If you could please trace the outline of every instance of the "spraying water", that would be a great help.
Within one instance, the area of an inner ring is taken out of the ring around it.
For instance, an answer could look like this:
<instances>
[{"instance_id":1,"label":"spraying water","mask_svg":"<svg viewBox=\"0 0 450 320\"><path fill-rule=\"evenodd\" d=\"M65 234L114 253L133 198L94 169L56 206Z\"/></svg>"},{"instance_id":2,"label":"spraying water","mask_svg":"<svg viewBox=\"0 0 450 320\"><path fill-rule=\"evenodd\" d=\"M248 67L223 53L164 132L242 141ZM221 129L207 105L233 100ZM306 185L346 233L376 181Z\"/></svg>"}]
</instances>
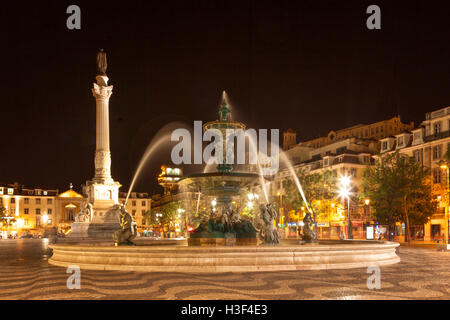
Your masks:
<instances>
[{"instance_id":1,"label":"spraying water","mask_svg":"<svg viewBox=\"0 0 450 320\"><path fill-rule=\"evenodd\" d=\"M259 161L259 154L257 151L255 141L254 141L252 136L249 136L249 144L252 149L252 152L258 156L256 156L258 169L259 172L259 176L261 187L263 191L266 202L266 204L270 202L269 201L266 186L263 171L261 165Z\"/></svg>"},{"instance_id":2,"label":"spraying water","mask_svg":"<svg viewBox=\"0 0 450 320\"><path fill-rule=\"evenodd\" d=\"M303 189L296 173L290 161L283 151L280 152L280 153L283 161L286 165L301 195L303 200L306 205L307 209L311 212L311 210L305 196Z\"/></svg>"},{"instance_id":3,"label":"spraying water","mask_svg":"<svg viewBox=\"0 0 450 320\"><path fill-rule=\"evenodd\" d=\"M150 142L145 151L142 157L136 170L132 180L126 197L125 206L131 193L133 189L134 185L144 166L154 151L162 145L166 145L171 142L170 139L171 135L167 132L175 127L179 128L182 124L177 122L173 122L168 124L161 128Z\"/></svg>"},{"instance_id":4,"label":"spraying water","mask_svg":"<svg viewBox=\"0 0 450 320\"><path fill-rule=\"evenodd\" d=\"M196 214L198 214L199 206L200 202L201 192L199 192L197 202L196 210Z\"/></svg>"}]
</instances>

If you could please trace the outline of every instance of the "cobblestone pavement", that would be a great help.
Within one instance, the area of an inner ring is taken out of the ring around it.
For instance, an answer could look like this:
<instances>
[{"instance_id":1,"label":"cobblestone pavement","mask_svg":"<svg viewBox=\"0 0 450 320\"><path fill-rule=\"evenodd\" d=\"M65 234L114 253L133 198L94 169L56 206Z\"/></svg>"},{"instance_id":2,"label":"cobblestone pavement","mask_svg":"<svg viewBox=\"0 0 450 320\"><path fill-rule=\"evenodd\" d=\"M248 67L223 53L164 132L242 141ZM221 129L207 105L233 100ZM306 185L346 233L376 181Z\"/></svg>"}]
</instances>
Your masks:
<instances>
[{"instance_id":1,"label":"cobblestone pavement","mask_svg":"<svg viewBox=\"0 0 450 320\"><path fill-rule=\"evenodd\" d=\"M346 270L296 271L245 273L196 274L180 273L148 273L81 270L81 289L68 290L66 283L68 276L66 269L49 265L47 260L51 255L46 240L30 239L21 240L0 240L0 299L272 299L450 299L450 253L421 248L401 247L397 250L402 262L397 264L381 267L381 289L368 290L366 282L370 274L364 268Z\"/></svg>"}]
</instances>

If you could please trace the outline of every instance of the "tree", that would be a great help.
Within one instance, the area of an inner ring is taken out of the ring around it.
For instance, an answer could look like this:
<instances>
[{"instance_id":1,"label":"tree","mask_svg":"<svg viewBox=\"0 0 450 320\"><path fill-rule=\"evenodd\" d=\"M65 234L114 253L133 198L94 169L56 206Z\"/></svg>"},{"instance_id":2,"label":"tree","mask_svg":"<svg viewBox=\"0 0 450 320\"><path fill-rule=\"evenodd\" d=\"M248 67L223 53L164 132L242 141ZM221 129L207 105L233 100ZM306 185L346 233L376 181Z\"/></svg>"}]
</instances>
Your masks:
<instances>
[{"instance_id":1,"label":"tree","mask_svg":"<svg viewBox=\"0 0 450 320\"><path fill-rule=\"evenodd\" d=\"M368 166L364 171L362 182L363 195L371 200L372 212L375 219L379 222L388 224L390 229L397 222L402 222L406 224L406 233L407 241L410 242L410 224L425 224L437 208L437 203L433 198L429 170L424 167L413 158L395 151L395 153L384 155L379 158L373 167Z\"/></svg>"},{"instance_id":2,"label":"tree","mask_svg":"<svg viewBox=\"0 0 450 320\"><path fill-rule=\"evenodd\" d=\"M260 199L258 194L254 193L250 191L242 191L239 196L234 198L233 205L234 210L244 217L251 221L255 220L259 214Z\"/></svg>"},{"instance_id":3,"label":"tree","mask_svg":"<svg viewBox=\"0 0 450 320\"><path fill-rule=\"evenodd\" d=\"M313 173L306 172L304 169L300 169L297 175L305 196L308 206L312 208L314 215L314 221L317 221L317 215L322 216L328 214L328 209L332 201L335 201L336 194L337 176L335 172L331 170L327 170ZM307 206L296 185L290 178L285 184L286 198L286 203L289 209L298 210L302 207L307 207Z\"/></svg>"}]
</instances>

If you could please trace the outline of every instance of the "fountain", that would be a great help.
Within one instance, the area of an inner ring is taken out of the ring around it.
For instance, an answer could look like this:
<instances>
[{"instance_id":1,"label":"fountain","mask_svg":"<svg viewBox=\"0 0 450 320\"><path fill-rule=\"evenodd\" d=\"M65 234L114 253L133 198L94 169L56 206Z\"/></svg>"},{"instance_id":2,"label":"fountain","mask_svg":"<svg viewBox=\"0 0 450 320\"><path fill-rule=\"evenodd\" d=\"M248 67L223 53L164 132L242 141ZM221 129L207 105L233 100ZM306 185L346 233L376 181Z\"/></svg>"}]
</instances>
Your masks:
<instances>
[{"instance_id":1,"label":"fountain","mask_svg":"<svg viewBox=\"0 0 450 320\"><path fill-rule=\"evenodd\" d=\"M132 218L117 201L110 201L117 216L116 224L122 226L114 231L115 247L111 236L106 243L96 242L89 238L77 243L58 243L49 245L54 254L49 260L50 264L63 267L78 265L81 269L102 270L116 270L156 272L247 272L320 269L343 269L386 265L400 262L395 250L399 244L393 242L366 240L343 240L315 241L315 234L310 229L308 235L313 245L301 246L298 241L280 240L273 222L277 216L277 212L269 202L263 171L258 159L256 166L257 173L243 170L235 171L232 164L219 163L215 172L206 172L191 174L179 181L180 185L192 194L198 194L196 210L198 213L200 197L209 197L215 199L209 215L191 235L186 244L168 245L163 241L140 241L136 238ZM233 207L233 199L259 183L266 202L260 205L263 224L260 228L260 239L256 228L250 220L243 218ZM232 120L227 96L224 92L219 112L219 119L205 124L203 130L216 129L223 132L229 129L245 129L245 124ZM164 142L156 136L140 162L132 181L129 193L145 163L154 150ZM98 206L94 200L93 206L87 205L76 223L89 225L91 219L98 219L96 212ZM307 203L301 186L289 160L283 157L301 195ZM96 160L96 169L109 169L111 158L107 158L105 163ZM309 230L312 223L311 215L308 215L307 223ZM256 149L255 142L250 140L252 150ZM227 149L225 140L222 151ZM112 186L118 189L118 184Z\"/></svg>"},{"instance_id":2,"label":"fountain","mask_svg":"<svg viewBox=\"0 0 450 320\"><path fill-rule=\"evenodd\" d=\"M188 241L189 246L234 245L257 245L257 231L250 221L243 219L241 215L235 211L232 205L233 197L237 197L247 188L255 184L261 175L250 172L234 172L232 164L227 164L223 162L217 165L217 172L206 172L191 174L180 180L179 184L181 188L187 191L200 194L204 196L214 198L215 204L211 211L209 218L205 219L196 230L190 234ZM203 125L203 130L215 129L220 131L225 138L227 129L240 129L245 130L245 126L243 123L231 120L231 110L229 109L228 100L224 90L219 111L219 119L214 121L209 122ZM224 138L222 149L224 155L227 151L227 142Z\"/></svg>"},{"instance_id":3,"label":"fountain","mask_svg":"<svg viewBox=\"0 0 450 320\"><path fill-rule=\"evenodd\" d=\"M309 245L301 245L298 240L280 240L273 223L278 213L268 201L265 178L262 173L261 165L257 162L256 169L258 173L245 171L235 171L232 165L219 163L213 173L209 170L185 176L178 184L190 194L195 195L196 209L198 213L200 197L214 199L210 212L185 243L170 246L162 240L144 241L135 240L135 246L92 245L88 243L76 244L52 244L53 255L49 261L51 265L62 266L77 265L81 268L95 270L118 270L156 272L246 272L358 268L376 265L380 266L396 263L400 261L396 253L397 243L383 241L353 240L322 240L316 241L314 232L310 229L313 222L310 210L304 223L308 226L305 239ZM262 225L259 234L251 221L243 218L233 207L233 199L259 183L261 187L265 202L260 204ZM213 128L223 131L229 128L245 129L245 124L231 120L231 114L225 94L219 112L219 119L205 124L203 130ZM287 158L281 154L284 161L296 184L300 194L304 198L303 190L292 166ZM130 243L132 236L127 227L116 234L125 236L123 241ZM159 139L148 148L144 155L145 160L154 148L161 143ZM145 163L144 159L139 164L137 173ZM138 178L136 173L133 182ZM255 148L254 140L251 145Z\"/></svg>"}]
</instances>

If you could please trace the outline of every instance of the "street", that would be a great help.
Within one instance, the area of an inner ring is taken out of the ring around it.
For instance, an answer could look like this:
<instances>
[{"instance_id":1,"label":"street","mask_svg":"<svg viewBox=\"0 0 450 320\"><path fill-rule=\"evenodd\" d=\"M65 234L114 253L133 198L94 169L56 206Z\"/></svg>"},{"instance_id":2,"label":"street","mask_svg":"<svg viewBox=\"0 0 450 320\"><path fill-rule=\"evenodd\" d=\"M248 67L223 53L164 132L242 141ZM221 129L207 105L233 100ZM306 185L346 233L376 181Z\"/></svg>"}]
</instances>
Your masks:
<instances>
[{"instance_id":1,"label":"street","mask_svg":"<svg viewBox=\"0 0 450 320\"><path fill-rule=\"evenodd\" d=\"M45 239L0 240L0 299L390 299L450 299L450 253L415 247L400 247L398 253L402 261L399 264L381 267L381 289L368 289L366 283L369 276L366 269L269 272L251 273L194 274L182 273L147 273L81 270L81 289L68 289L66 283L69 276L65 269L48 265L47 260L52 255Z\"/></svg>"}]
</instances>

